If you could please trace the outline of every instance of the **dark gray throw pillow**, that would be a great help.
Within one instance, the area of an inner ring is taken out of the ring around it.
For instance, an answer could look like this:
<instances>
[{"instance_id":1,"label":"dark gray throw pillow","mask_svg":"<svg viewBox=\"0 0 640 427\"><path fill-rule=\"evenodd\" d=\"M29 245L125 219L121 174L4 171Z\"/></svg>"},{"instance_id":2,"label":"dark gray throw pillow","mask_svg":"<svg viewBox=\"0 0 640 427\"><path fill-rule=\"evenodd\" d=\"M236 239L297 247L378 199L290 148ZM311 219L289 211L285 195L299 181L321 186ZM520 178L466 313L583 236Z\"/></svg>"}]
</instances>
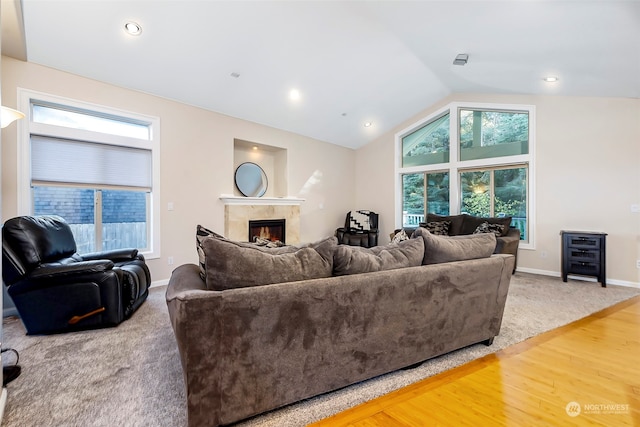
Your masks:
<instances>
[{"instance_id":1,"label":"dark gray throw pillow","mask_svg":"<svg viewBox=\"0 0 640 427\"><path fill-rule=\"evenodd\" d=\"M212 237L208 237L203 240L202 245L205 257L206 288L213 290L221 290L297 281L318 278L330 277L332 273L333 261L333 253L337 244L337 240L334 236L301 248L292 246L279 248L268 248Z\"/></svg>"},{"instance_id":2,"label":"dark gray throw pillow","mask_svg":"<svg viewBox=\"0 0 640 427\"><path fill-rule=\"evenodd\" d=\"M424 244L423 239L409 239L396 243L368 248L344 245L338 245L334 252L333 269L333 274L337 276L387 270L421 265L424 254Z\"/></svg>"},{"instance_id":3,"label":"dark gray throw pillow","mask_svg":"<svg viewBox=\"0 0 640 427\"><path fill-rule=\"evenodd\" d=\"M475 234L455 236L437 236L432 234L427 230L423 228L417 228L413 237L422 237L424 241L424 253L423 264L433 264L456 261L490 257L494 252L496 245L496 236L492 233Z\"/></svg>"}]
</instances>

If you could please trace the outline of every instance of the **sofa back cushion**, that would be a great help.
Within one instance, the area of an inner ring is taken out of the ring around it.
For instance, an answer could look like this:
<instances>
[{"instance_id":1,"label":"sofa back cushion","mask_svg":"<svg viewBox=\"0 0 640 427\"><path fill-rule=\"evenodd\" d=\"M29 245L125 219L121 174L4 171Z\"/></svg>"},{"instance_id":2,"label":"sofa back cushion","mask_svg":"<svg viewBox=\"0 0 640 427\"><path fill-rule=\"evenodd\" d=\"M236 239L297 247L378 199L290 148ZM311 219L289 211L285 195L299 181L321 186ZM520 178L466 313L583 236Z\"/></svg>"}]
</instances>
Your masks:
<instances>
[{"instance_id":1,"label":"sofa back cushion","mask_svg":"<svg viewBox=\"0 0 640 427\"><path fill-rule=\"evenodd\" d=\"M415 238L402 241L398 243L394 243L384 246L379 246L368 248L345 245L338 245L334 252L333 267L333 274L337 276L387 270L421 265L424 255L424 241L420 238Z\"/></svg>"},{"instance_id":2,"label":"sofa back cushion","mask_svg":"<svg viewBox=\"0 0 640 427\"><path fill-rule=\"evenodd\" d=\"M414 233L414 237L421 237L424 241L424 256L422 264L432 264L490 257L493 253L496 247L496 236L492 233L475 234L455 236L437 236L432 234L427 230L423 228L418 228Z\"/></svg>"},{"instance_id":3,"label":"sofa back cushion","mask_svg":"<svg viewBox=\"0 0 640 427\"><path fill-rule=\"evenodd\" d=\"M318 278L323 278L332 276L333 260L333 253L337 245L337 238L331 237L305 247L288 246L280 248L267 248L215 237L205 237L202 241L202 247L205 257L205 277L206 287L211 290L221 290L297 281Z\"/></svg>"}]
</instances>

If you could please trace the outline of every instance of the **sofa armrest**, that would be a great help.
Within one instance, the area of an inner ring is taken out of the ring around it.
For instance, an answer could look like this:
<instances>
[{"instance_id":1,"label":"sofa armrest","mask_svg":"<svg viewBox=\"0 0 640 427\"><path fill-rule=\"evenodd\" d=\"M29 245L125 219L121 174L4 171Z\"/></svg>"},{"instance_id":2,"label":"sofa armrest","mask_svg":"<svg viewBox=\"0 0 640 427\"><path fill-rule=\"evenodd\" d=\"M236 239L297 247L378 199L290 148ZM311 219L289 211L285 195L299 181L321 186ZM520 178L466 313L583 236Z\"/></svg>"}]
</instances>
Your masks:
<instances>
[{"instance_id":1,"label":"sofa armrest","mask_svg":"<svg viewBox=\"0 0 640 427\"><path fill-rule=\"evenodd\" d=\"M515 259L514 268L514 273L517 266L517 258L520 239L520 230L511 226L507 235L503 236L497 238L496 248L494 253L499 254L509 254L514 255Z\"/></svg>"}]
</instances>

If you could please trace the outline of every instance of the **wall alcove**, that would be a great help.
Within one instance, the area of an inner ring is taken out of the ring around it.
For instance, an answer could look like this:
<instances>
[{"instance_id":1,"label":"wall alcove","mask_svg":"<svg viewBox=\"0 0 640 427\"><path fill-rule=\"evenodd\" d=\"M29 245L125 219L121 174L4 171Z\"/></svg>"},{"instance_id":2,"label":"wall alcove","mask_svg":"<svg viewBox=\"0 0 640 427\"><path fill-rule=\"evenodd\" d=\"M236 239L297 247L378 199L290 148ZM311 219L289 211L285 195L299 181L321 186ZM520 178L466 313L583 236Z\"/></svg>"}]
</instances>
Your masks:
<instances>
[{"instance_id":1,"label":"wall alcove","mask_svg":"<svg viewBox=\"0 0 640 427\"><path fill-rule=\"evenodd\" d=\"M267 177L268 185L264 197L286 197L288 194L288 178L287 151L286 149L244 140L238 139L234 139L234 172L242 163L249 162L254 163L260 166L264 171ZM242 196L239 190L234 187L234 196Z\"/></svg>"}]
</instances>

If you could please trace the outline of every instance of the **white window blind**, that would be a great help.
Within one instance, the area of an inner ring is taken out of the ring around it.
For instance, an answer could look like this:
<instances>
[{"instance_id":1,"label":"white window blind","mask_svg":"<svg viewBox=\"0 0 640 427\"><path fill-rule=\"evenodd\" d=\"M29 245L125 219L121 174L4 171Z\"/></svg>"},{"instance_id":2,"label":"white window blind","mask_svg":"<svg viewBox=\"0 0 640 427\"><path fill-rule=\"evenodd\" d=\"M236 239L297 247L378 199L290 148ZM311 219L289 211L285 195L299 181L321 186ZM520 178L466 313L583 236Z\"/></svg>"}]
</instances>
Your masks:
<instances>
[{"instance_id":1,"label":"white window blind","mask_svg":"<svg viewBox=\"0 0 640 427\"><path fill-rule=\"evenodd\" d=\"M63 139L31 135L31 181L73 183L148 188L152 188L152 150Z\"/></svg>"}]
</instances>

